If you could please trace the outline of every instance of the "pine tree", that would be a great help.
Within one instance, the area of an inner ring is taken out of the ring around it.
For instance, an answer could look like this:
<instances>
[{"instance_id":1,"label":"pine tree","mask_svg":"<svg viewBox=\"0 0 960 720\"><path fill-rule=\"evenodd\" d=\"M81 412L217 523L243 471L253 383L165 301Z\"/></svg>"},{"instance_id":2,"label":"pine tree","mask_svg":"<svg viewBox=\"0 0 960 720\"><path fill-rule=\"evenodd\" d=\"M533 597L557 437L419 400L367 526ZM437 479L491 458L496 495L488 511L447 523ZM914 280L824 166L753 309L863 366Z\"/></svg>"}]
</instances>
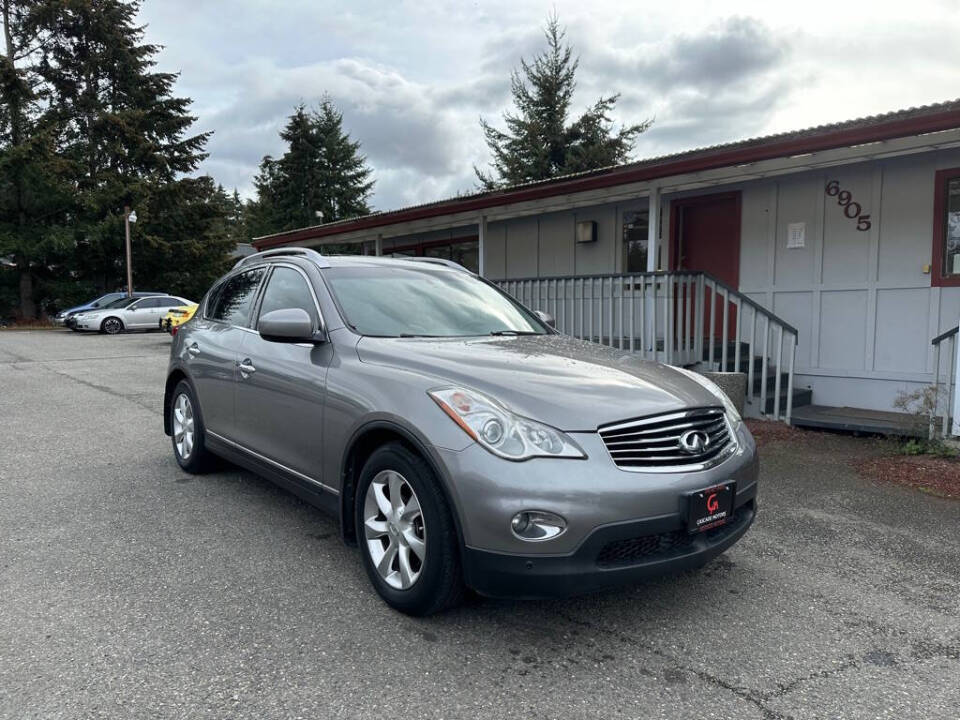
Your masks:
<instances>
[{"instance_id":1,"label":"pine tree","mask_svg":"<svg viewBox=\"0 0 960 720\"><path fill-rule=\"evenodd\" d=\"M268 156L263 158L254 182L258 197L249 209L248 228L253 235L262 235L356 216L370 212L367 200L372 189L371 171L360 151L360 143L352 140L343 130L342 115L328 98L324 98L317 111L309 111L302 105L296 107L280 135L287 145L287 151L278 160Z\"/></svg>"},{"instance_id":2,"label":"pine tree","mask_svg":"<svg viewBox=\"0 0 960 720\"><path fill-rule=\"evenodd\" d=\"M628 160L637 136L649 128L651 121L623 127L615 133L610 115L620 96L602 97L579 118L568 124L579 60L573 56L573 48L565 42L565 30L560 28L556 15L549 18L544 32L548 47L530 63L522 58L520 68L511 74L511 91L516 109L503 115L506 130L499 130L481 117L481 127L493 158L490 173L475 168L481 187L488 190L503 186L546 179L560 175L613 165Z\"/></svg>"},{"instance_id":3,"label":"pine tree","mask_svg":"<svg viewBox=\"0 0 960 720\"><path fill-rule=\"evenodd\" d=\"M60 129L60 156L72 165L75 200L71 224L77 249L74 270L82 276L95 278L101 290L119 286L124 276L122 244L124 207L133 207L142 218L159 213L173 222L174 209L181 206L188 215L208 201L209 191L201 181L183 179L181 175L194 171L205 156L203 149L210 133L188 134L195 119L187 112L192 100L172 95L176 74L156 72L154 58L161 48L143 41L145 31L134 23L141 3L116 0L61 0L49 4L41 22L50 39L43 48L37 71L49 87L51 107ZM136 261L139 246L135 244L135 282L156 283ZM136 239L144 233L143 226L136 228ZM162 210L153 211L152 203L157 203Z\"/></svg>"},{"instance_id":4,"label":"pine tree","mask_svg":"<svg viewBox=\"0 0 960 720\"><path fill-rule=\"evenodd\" d=\"M3 26L3 47L0 53L0 256L12 256L18 278L15 304L22 319L34 319L37 314L37 283L49 278L50 268L66 244L63 222L70 194L62 179L64 164L56 155L56 128L45 105L44 90L37 72L38 48L49 39L38 20L46 5L36 0L0 0L0 20Z\"/></svg>"}]
</instances>

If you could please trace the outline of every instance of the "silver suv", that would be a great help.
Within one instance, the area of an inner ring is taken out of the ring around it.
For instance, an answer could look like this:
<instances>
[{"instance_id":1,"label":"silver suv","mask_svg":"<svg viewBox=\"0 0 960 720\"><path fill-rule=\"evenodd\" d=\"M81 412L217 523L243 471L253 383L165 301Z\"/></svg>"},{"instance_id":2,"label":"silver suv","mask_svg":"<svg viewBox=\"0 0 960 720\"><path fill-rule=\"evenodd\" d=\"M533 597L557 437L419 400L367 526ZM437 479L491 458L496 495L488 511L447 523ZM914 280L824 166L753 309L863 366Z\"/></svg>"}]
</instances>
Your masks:
<instances>
[{"instance_id":1,"label":"silver suv","mask_svg":"<svg viewBox=\"0 0 960 720\"><path fill-rule=\"evenodd\" d=\"M755 517L758 467L754 441L731 403L715 384L692 372L642 360L638 356L558 334L541 314L527 309L493 285L451 262L365 257L325 257L307 249L283 249L246 257L208 292L196 314L173 339L164 399L165 429L181 468L200 473L216 454L267 477L339 517L343 540L358 545L368 577L386 602L400 611L424 616L455 604L467 587L489 596L538 597L588 592L672 570L699 567L742 538Z\"/></svg>"}]
</instances>

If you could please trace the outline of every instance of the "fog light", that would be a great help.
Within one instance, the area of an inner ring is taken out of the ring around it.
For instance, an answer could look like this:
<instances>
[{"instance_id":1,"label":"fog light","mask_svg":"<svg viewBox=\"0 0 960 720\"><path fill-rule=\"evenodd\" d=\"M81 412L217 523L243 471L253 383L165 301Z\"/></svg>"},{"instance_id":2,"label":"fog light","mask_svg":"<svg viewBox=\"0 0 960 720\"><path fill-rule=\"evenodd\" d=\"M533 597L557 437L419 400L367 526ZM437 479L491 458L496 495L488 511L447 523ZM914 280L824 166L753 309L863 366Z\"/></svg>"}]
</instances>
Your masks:
<instances>
[{"instance_id":1,"label":"fog light","mask_svg":"<svg viewBox=\"0 0 960 720\"><path fill-rule=\"evenodd\" d=\"M518 513L511 519L511 529L514 535L523 541L541 541L553 539L563 533L566 528L566 521L560 516L551 512L530 510Z\"/></svg>"}]
</instances>

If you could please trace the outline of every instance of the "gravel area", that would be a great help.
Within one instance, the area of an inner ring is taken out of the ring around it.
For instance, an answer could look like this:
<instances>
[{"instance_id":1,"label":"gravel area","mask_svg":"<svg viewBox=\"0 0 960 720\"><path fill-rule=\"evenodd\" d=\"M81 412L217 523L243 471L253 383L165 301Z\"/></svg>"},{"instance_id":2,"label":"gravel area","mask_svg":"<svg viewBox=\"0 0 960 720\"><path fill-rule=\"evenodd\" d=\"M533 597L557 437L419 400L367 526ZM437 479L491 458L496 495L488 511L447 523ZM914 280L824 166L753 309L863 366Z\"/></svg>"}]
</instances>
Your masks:
<instances>
[{"instance_id":1,"label":"gravel area","mask_svg":"<svg viewBox=\"0 0 960 720\"><path fill-rule=\"evenodd\" d=\"M760 514L744 540L705 568L614 592L561 601L511 602L477 599L441 616L418 621L389 611L370 588L355 552L339 543L335 520L252 474L229 467L205 477L187 477L174 462L159 412L169 339L159 334L108 337L57 331L0 334L0 718L374 718L706 718L957 719L960 695L960 503L861 476L856 464L878 454L862 440L834 435L758 429L762 444Z\"/></svg>"}]
</instances>

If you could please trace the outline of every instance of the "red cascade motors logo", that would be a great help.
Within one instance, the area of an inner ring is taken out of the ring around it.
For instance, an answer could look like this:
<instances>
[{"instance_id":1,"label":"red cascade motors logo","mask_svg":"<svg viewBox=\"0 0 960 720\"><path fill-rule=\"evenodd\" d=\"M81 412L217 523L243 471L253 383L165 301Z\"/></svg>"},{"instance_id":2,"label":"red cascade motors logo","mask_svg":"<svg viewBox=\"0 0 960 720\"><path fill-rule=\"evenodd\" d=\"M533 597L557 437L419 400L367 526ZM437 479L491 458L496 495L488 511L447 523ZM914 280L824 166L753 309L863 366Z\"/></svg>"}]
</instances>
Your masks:
<instances>
[{"instance_id":1,"label":"red cascade motors logo","mask_svg":"<svg viewBox=\"0 0 960 720\"><path fill-rule=\"evenodd\" d=\"M717 511L719 506L719 502L717 498L717 493L713 493L708 496L707 500L706 505L708 512L713 513Z\"/></svg>"}]
</instances>

